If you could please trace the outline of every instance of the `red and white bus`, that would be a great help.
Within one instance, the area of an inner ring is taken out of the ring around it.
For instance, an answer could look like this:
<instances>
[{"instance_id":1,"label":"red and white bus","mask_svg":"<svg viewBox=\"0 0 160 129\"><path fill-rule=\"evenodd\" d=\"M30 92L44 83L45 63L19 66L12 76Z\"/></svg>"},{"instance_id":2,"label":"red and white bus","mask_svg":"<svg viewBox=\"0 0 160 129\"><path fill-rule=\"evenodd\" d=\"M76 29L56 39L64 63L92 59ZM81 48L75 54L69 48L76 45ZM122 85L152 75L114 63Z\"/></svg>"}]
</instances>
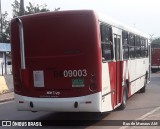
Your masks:
<instances>
[{"instance_id":1,"label":"red and white bus","mask_svg":"<svg viewBox=\"0 0 160 129\"><path fill-rule=\"evenodd\" d=\"M32 15L24 16L11 20L11 41L13 69L13 74L15 97L16 105L18 110L31 111L46 111L69 112L102 112L111 111L120 106L121 109L125 109L127 98L139 91L144 92L149 79L150 70L149 65L149 51L148 36L132 28L122 24L110 18L97 13L91 10L78 10L76 11L68 11L50 12Z\"/></svg>"},{"instance_id":2,"label":"red and white bus","mask_svg":"<svg viewBox=\"0 0 160 129\"><path fill-rule=\"evenodd\" d=\"M160 48L152 48L151 55L151 71L154 73L158 71L160 71Z\"/></svg>"}]
</instances>

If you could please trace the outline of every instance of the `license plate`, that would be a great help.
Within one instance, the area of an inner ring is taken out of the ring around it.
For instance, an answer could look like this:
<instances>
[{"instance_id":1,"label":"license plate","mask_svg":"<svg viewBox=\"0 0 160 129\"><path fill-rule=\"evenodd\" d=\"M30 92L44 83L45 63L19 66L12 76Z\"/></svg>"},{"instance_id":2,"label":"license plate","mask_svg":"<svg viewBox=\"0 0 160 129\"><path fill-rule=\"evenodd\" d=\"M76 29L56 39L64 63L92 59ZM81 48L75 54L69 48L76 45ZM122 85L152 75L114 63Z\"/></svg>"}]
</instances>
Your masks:
<instances>
[{"instance_id":1,"label":"license plate","mask_svg":"<svg viewBox=\"0 0 160 129\"><path fill-rule=\"evenodd\" d=\"M77 79L72 79L72 87L84 87L84 79L76 78Z\"/></svg>"}]
</instances>

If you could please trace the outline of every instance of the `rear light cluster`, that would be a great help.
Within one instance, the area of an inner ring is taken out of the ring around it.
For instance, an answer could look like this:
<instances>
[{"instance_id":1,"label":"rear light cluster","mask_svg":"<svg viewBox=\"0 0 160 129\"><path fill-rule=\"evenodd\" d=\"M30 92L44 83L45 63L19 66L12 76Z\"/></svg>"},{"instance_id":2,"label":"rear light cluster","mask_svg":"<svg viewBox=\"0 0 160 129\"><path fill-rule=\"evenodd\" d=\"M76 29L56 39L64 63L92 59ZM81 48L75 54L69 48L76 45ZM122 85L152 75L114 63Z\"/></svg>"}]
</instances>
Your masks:
<instances>
[{"instance_id":1,"label":"rear light cluster","mask_svg":"<svg viewBox=\"0 0 160 129\"><path fill-rule=\"evenodd\" d=\"M95 92L97 89L96 79L96 75L94 73L92 74L91 75L89 89L90 91Z\"/></svg>"},{"instance_id":2,"label":"rear light cluster","mask_svg":"<svg viewBox=\"0 0 160 129\"><path fill-rule=\"evenodd\" d=\"M14 82L14 91L20 91L21 89L21 81L17 76L16 74L13 78Z\"/></svg>"},{"instance_id":3,"label":"rear light cluster","mask_svg":"<svg viewBox=\"0 0 160 129\"><path fill-rule=\"evenodd\" d=\"M30 86L29 83L30 85L29 80L29 71L26 69L21 69L20 73L20 77L19 79L18 75L14 75L14 79L13 77L14 83L14 87L15 91L20 92L22 89L22 87L29 87Z\"/></svg>"}]
</instances>

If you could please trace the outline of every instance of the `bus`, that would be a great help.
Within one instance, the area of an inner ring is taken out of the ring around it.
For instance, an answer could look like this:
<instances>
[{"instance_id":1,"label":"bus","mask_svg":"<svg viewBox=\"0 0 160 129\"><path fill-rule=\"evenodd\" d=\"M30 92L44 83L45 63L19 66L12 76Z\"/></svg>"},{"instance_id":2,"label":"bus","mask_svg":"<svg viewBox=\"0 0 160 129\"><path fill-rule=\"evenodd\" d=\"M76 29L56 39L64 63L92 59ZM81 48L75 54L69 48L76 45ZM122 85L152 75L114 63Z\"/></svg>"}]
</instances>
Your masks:
<instances>
[{"instance_id":1,"label":"bus","mask_svg":"<svg viewBox=\"0 0 160 129\"><path fill-rule=\"evenodd\" d=\"M151 54L152 52L151 57L152 57L151 60L152 58L151 63L151 69L152 73L156 73L154 72L160 71L160 48L152 48L151 51L152 49Z\"/></svg>"},{"instance_id":2,"label":"bus","mask_svg":"<svg viewBox=\"0 0 160 129\"><path fill-rule=\"evenodd\" d=\"M149 81L150 68L149 61L149 44L147 35L139 31L125 25L93 10L69 10L67 11L50 12L18 17L11 20L11 43L14 87L16 107L20 111L44 111L67 112L104 112L111 111L117 108L124 109L128 98L135 93L138 92L144 93L146 86Z\"/></svg>"}]
</instances>

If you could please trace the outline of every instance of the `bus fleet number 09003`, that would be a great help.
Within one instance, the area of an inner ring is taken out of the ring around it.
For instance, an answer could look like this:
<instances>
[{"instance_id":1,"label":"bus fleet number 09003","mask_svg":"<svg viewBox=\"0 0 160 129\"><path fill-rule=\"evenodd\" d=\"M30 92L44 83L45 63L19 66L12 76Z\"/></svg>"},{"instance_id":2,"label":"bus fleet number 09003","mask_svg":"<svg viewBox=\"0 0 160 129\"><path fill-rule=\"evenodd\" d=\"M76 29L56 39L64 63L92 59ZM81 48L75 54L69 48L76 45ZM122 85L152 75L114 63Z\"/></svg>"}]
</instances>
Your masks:
<instances>
[{"instance_id":1,"label":"bus fleet number 09003","mask_svg":"<svg viewBox=\"0 0 160 129\"><path fill-rule=\"evenodd\" d=\"M85 69L81 70L64 70L63 74L65 78L66 77L83 77L87 76L87 70Z\"/></svg>"}]
</instances>

